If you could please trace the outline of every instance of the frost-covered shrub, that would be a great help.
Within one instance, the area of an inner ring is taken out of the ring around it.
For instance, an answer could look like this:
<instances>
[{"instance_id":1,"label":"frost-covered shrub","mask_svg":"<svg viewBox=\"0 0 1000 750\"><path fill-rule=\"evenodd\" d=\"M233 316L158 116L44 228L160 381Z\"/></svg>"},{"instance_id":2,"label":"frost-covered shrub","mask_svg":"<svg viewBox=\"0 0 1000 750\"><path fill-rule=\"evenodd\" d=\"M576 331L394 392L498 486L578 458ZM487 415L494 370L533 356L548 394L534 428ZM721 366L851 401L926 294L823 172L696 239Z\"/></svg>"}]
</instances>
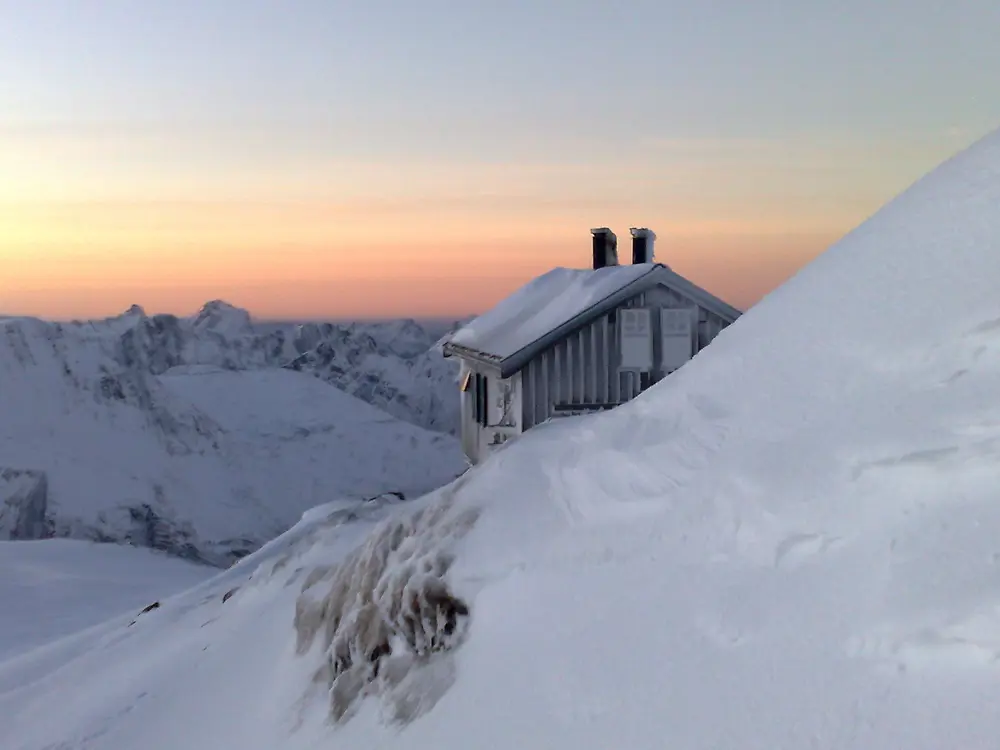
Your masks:
<instances>
[{"instance_id":1,"label":"frost-covered shrub","mask_svg":"<svg viewBox=\"0 0 1000 750\"><path fill-rule=\"evenodd\" d=\"M340 723L348 718L360 698L369 693L381 696L390 721L408 721L429 709L451 684L451 665L441 659L462 640L467 626L469 606L451 591L445 579L453 559L448 549L471 528L478 516L477 509L456 510L452 494L446 494L436 503L406 516L384 520L361 546L339 564L313 570L306 579L296 604L295 623L298 654L306 654L320 638L322 662L314 681L329 688L331 718Z\"/></svg>"}]
</instances>

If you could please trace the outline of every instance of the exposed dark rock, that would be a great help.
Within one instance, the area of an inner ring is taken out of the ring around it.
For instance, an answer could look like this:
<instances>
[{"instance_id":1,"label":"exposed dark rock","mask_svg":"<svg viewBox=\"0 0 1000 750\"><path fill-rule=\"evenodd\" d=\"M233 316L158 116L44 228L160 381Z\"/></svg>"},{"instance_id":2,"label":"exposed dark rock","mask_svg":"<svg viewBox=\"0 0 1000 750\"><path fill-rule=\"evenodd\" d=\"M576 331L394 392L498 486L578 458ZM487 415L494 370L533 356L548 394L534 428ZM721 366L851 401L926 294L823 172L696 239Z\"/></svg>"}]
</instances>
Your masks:
<instances>
[{"instance_id":1,"label":"exposed dark rock","mask_svg":"<svg viewBox=\"0 0 1000 750\"><path fill-rule=\"evenodd\" d=\"M223 561L216 559L209 559L200 549L197 535L190 523L178 521L162 514L145 502L136 506L125 508L131 521L131 528L127 536L128 542L162 551L189 561L218 565ZM165 505L162 487L154 486L154 495L159 505Z\"/></svg>"},{"instance_id":2,"label":"exposed dark rock","mask_svg":"<svg viewBox=\"0 0 1000 750\"><path fill-rule=\"evenodd\" d=\"M161 606L159 601L154 601L154 602L142 609L139 613L136 618L131 621L128 626L129 627L133 626L137 621L139 617L152 611L159 608Z\"/></svg>"},{"instance_id":3,"label":"exposed dark rock","mask_svg":"<svg viewBox=\"0 0 1000 750\"><path fill-rule=\"evenodd\" d=\"M100 388L102 396L107 399L112 399L120 401L125 401L125 394L120 381L116 377L109 375L104 375L100 381Z\"/></svg>"},{"instance_id":4,"label":"exposed dark rock","mask_svg":"<svg viewBox=\"0 0 1000 750\"><path fill-rule=\"evenodd\" d=\"M53 535L53 527L48 515L48 478L44 471L3 468L0 472L0 539L21 540L34 540L48 538Z\"/></svg>"}]
</instances>

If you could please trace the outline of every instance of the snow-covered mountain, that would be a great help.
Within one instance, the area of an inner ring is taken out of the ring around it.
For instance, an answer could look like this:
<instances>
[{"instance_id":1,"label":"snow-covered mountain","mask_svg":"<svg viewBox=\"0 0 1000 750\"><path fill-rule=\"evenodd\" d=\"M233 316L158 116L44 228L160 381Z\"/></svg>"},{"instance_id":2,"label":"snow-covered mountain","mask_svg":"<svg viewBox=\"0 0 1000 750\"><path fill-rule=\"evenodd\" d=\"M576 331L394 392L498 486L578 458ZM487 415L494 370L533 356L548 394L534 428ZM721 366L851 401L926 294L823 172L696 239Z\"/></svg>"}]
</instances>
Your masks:
<instances>
[{"instance_id":1,"label":"snow-covered mountain","mask_svg":"<svg viewBox=\"0 0 1000 750\"><path fill-rule=\"evenodd\" d=\"M220 300L207 302L198 313L187 318L166 314L148 316L136 305L121 315L109 319L63 324L58 329L76 330L89 341L110 349L125 367L138 366L157 376L174 367L200 365L235 370L286 367L315 376L403 420L436 431L455 434L459 422L455 392L456 366L442 357L439 338L412 319L378 323L352 323L256 324L248 312Z\"/></svg>"},{"instance_id":2,"label":"snow-covered mountain","mask_svg":"<svg viewBox=\"0 0 1000 750\"><path fill-rule=\"evenodd\" d=\"M282 360L302 342L276 334L257 336L245 312L214 302L192 319L145 315L137 308L110 320L63 324L20 318L0 320L0 538L37 538L53 535L135 543L214 563L227 563L288 528L306 508L343 496L375 495L389 491L422 492L446 482L465 468L456 440L398 419L312 376L266 365Z\"/></svg>"},{"instance_id":3,"label":"snow-covered mountain","mask_svg":"<svg viewBox=\"0 0 1000 750\"><path fill-rule=\"evenodd\" d=\"M296 348L303 351L284 365L291 369L311 374L397 417L435 431L457 434L459 420L459 400L457 394L457 365L443 357L441 340L434 341L422 327L412 321L400 321L395 323L338 325L309 323L296 330Z\"/></svg>"},{"instance_id":4,"label":"snow-covered mountain","mask_svg":"<svg viewBox=\"0 0 1000 750\"><path fill-rule=\"evenodd\" d=\"M1000 685L1000 595L997 583L1000 465L1000 297L1000 133L996 133L923 179L732 325L682 370L613 412L538 426L445 488L411 503L316 508L289 532L217 576L143 614L126 616L0 664L0 746L13 750L218 748L543 748L659 750L666 747L760 750L928 748L994 749L1000 729L994 696Z\"/></svg>"}]
</instances>

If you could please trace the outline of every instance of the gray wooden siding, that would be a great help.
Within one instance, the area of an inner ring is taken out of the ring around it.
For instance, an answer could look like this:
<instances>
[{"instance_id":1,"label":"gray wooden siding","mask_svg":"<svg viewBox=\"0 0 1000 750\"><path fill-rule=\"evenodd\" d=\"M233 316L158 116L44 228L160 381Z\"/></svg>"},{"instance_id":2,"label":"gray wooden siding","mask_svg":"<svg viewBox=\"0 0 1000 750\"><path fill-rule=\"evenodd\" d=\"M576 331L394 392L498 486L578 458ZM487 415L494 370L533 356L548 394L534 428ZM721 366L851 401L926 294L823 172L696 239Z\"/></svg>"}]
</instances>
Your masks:
<instances>
[{"instance_id":1,"label":"gray wooden siding","mask_svg":"<svg viewBox=\"0 0 1000 750\"><path fill-rule=\"evenodd\" d=\"M528 429L550 418L554 405L571 405L590 404L615 405L634 399L642 390L641 373L618 370L619 355L616 324L612 322L614 314L604 316L558 342L530 362L522 371L523 429ZM694 303L670 289L660 286L649 290L625 302L618 309L649 306L659 308L692 307ZM726 324L721 318L700 308L697 350L704 348ZM659 327L659 316L653 315L654 362L661 362ZM647 387L657 380L656 373L646 376Z\"/></svg>"},{"instance_id":2,"label":"gray wooden siding","mask_svg":"<svg viewBox=\"0 0 1000 750\"><path fill-rule=\"evenodd\" d=\"M523 405L523 425L526 430L550 417L552 405L616 404L634 397L639 391L639 381L636 373L617 373L618 355L617 327L609 314L597 320L558 342L529 363L522 372ZM624 307L643 305L643 295L625 303Z\"/></svg>"}]
</instances>

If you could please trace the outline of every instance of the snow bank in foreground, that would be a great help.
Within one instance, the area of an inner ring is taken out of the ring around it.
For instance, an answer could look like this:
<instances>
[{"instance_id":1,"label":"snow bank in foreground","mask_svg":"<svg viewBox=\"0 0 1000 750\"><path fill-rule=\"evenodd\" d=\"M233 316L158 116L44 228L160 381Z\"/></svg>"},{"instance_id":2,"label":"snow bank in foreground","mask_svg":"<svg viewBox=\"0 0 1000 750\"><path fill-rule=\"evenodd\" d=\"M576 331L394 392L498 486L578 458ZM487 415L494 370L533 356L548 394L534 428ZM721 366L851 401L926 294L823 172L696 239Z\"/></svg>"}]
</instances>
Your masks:
<instances>
[{"instance_id":1,"label":"snow bank in foreground","mask_svg":"<svg viewBox=\"0 0 1000 750\"><path fill-rule=\"evenodd\" d=\"M309 601L341 601L333 582L366 570L381 581L406 565L402 555L388 555L386 567L357 564L390 527L372 534L396 506L318 511L285 536L211 581L140 617L134 628L119 620L0 665L1 747L19 750L82 746L97 750L239 747L243 750L513 748L661 750L665 748L995 750L1000 724L994 697L1000 689L1000 586L997 582L1000 467L1000 298L1000 133L953 160L908 191L729 328L682 370L615 412L535 428L442 491L410 507L430 509L453 491L452 513L477 512L476 522L439 548L452 559L439 581L470 611L461 641L412 672L421 709L404 727L394 721L392 697L373 682L347 699L349 721L332 722L328 674L310 694L317 670L331 654L324 637L301 655L293 615L310 571L336 566ZM328 642L346 634L360 660L370 654L361 621L342 629L343 617ZM325 625L369 602L363 593L356 607L328 607ZM359 578L349 590L377 593Z\"/></svg>"},{"instance_id":2,"label":"snow bank in foreground","mask_svg":"<svg viewBox=\"0 0 1000 750\"><path fill-rule=\"evenodd\" d=\"M380 566L351 565L366 558L364 542L372 533L391 542L397 528L410 531L387 558L401 564L383 567L383 582L407 584L430 580L422 574L423 560L439 560L431 540L443 541L460 534L468 515L432 510L437 495L406 503L391 495L367 501L330 503L308 512L292 529L204 583L182 593L159 598L160 607L144 612L130 611L106 623L36 648L0 664L0 748L100 747L137 748L285 747L287 734L317 712L310 689L319 667L328 661L321 647L298 656L299 640L292 622L303 588L333 592L336 575L321 582L311 571L374 570ZM394 644L393 659L386 659L384 681L398 676L385 694L387 708L401 718L416 712L447 685L448 661L408 657L401 644ZM159 724L171 711L178 711L185 720ZM319 721L322 726L332 704L322 700ZM53 699L64 698L53 720ZM150 690L153 681L162 680L162 689ZM403 577L407 560L416 567ZM83 684L91 687L85 691L69 688ZM40 591L48 591L44 581L37 581ZM173 706L165 714L161 701ZM432 553L408 555L406 550Z\"/></svg>"}]
</instances>

